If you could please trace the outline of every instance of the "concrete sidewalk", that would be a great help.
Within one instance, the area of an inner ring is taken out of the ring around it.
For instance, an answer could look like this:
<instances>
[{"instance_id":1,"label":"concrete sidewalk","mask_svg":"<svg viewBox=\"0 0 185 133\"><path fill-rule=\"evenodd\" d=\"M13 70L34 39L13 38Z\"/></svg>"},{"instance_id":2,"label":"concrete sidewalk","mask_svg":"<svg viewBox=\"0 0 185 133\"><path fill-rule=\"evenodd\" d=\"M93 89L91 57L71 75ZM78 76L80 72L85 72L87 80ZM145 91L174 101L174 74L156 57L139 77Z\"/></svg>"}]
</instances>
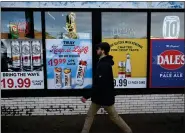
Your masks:
<instances>
[{"instance_id":1,"label":"concrete sidewalk","mask_svg":"<svg viewBox=\"0 0 185 133\"><path fill-rule=\"evenodd\" d=\"M14 117L2 117L2 133L80 133L81 130L84 122L85 116L86 115L80 115L76 116L36 116ZM135 115L131 114L133 115L121 115L122 118L129 124L133 131L133 133L184 133L184 114L141 114ZM90 133L121 133L121 132L117 126L112 123L106 115L97 115L95 119Z\"/></svg>"}]
</instances>

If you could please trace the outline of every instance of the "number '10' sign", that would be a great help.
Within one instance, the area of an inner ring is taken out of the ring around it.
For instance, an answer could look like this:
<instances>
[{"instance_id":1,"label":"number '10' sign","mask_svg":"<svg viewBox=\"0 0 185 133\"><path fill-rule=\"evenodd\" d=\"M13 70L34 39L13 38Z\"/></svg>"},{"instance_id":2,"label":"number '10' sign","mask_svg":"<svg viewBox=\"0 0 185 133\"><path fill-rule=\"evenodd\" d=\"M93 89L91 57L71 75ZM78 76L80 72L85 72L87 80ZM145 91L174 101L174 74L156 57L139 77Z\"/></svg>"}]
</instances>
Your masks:
<instances>
[{"instance_id":1,"label":"number '10' sign","mask_svg":"<svg viewBox=\"0 0 185 133\"><path fill-rule=\"evenodd\" d=\"M163 25L163 37L169 39L177 39L179 37L180 27L180 20L178 16L167 16L164 18Z\"/></svg>"}]
</instances>

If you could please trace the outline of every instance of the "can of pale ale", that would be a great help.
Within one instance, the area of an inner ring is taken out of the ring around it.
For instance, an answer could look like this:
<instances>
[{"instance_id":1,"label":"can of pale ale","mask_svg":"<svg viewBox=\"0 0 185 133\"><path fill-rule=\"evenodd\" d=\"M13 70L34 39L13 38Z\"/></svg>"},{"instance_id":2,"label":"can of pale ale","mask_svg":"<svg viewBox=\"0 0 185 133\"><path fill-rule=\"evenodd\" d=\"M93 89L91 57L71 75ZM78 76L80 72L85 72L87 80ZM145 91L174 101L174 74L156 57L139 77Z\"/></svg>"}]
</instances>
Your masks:
<instances>
[{"instance_id":1,"label":"can of pale ale","mask_svg":"<svg viewBox=\"0 0 185 133\"><path fill-rule=\"evenodd\" d=\"M71 73L71 69L69 68L65 68L64 71L64 87L62 88L66 89L70 89L72 85Z\"/></svg>"},{"instance_id":2,"label":"can of pale ale","mask_svg":"<svg viewBox=\"0 0 185 133\"><path fill-rule=\"evenodd\" d=\"M80 86L82 86L84 82L85 70L86 70L87 62L82 60L79 62L79 64L77 69L76 78L76 84Z\"/></svg>"},{"instance_id":3,"label":"can of pale ale","mask_svg":"<svg viewBox=\"0 0 185 133\"><path fill-rule=\"evenodd\" d=\"M54 76L55 88L60 89L62 88L62 68L58 67L55 67L54 70Z\"/></svg>"}]
</instances>

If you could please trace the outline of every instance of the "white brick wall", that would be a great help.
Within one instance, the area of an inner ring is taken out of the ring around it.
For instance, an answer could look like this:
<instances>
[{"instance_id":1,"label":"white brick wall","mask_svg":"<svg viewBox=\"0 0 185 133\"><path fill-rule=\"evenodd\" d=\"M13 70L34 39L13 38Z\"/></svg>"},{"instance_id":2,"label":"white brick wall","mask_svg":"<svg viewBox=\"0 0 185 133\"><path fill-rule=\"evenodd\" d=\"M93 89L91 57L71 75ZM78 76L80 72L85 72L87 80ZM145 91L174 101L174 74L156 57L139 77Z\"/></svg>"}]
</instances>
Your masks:
<instances>
[{"instance_id":1,"label":"white brick wall","mask_svg":"<svg viewBox=\"0 0 185 133\"><path fill-rule=\"evenodd\" d=\"M1 101L1 114L4 116L12 116L29 115L27 116L36 115L67 115L86 114L88 109L91 102L89 100L86 104L80 102L80 97L35 97L33 98L2 98ZM148 113L183 113L184 111L184 94L157 94L153 95L125 95L117 96L115 106L119 114L127 114ZM98 110L98 114L102 114L105 113L103 109Z\"/></svg>"}]
</instances>

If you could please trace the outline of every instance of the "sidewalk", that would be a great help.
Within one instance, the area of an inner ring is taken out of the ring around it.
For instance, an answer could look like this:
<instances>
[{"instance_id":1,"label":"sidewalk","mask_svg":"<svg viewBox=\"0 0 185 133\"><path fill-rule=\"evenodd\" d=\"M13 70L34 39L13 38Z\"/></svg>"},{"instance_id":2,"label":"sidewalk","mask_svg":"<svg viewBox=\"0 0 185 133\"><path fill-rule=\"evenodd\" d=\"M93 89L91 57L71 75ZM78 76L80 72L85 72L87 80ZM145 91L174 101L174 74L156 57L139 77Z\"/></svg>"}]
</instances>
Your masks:
<instances>
[{"instance_id":1,"label":"sidewalk","mask_svg":"<svg viewBox=\"0 0 185 133\"><path fill-rule=\"evenodd\" d=\"M80 133L81 130L84 122L85 116L86 115L80 115L76 116L36 116L28 117L30 116L20 117L2 117L2 133ZM133 131L133 133L184 133L184 114L140 114L132 115L121 115L122 118L129 124ZM106 115L97 115L95 118L93 125L91 129L92 129L90 133L121 133L121 132L118 127L113 124Z\"/></svg>"}]
</instances>

